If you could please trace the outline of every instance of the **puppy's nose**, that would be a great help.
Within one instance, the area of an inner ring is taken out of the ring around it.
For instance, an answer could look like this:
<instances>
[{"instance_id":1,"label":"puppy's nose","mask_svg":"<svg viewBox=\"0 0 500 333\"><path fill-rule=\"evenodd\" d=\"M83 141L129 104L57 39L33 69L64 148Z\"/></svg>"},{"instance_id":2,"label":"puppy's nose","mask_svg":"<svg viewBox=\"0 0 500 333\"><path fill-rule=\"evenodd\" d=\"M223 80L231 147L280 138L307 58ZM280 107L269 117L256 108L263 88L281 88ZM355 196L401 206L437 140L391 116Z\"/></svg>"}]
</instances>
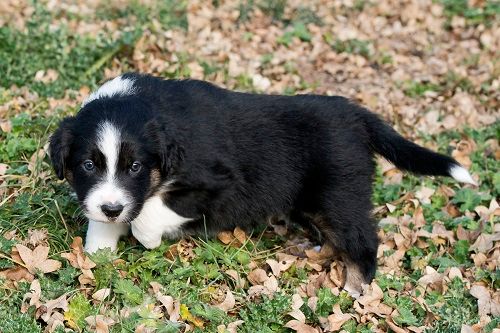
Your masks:
<instances>
[{"instance_id":1,"label":"puppy's nose","mask_svg":"<svg viewBox=\"0 0 500 333\"><path fill-rule=\"evenodd\" d=\"M110 218L114 218L118 217L123 210L123 205L119 204L103 204L101 207L101 209L106 216Z\"/></svg>"}]
</instances>

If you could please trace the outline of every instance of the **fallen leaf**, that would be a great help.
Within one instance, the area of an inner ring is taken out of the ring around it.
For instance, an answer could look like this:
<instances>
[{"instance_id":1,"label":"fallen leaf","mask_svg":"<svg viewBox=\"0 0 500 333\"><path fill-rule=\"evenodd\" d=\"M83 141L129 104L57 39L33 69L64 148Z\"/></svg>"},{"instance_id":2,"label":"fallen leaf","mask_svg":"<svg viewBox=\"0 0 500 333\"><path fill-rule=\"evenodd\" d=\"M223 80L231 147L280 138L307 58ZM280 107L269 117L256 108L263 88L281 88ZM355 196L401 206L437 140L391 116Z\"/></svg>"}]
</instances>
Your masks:
<instances>
[{"instance_id":1,"label":"fallen leaf","mask_svg":"<svg viewBox=\"0 0 500 333\"><path fill-rule=\"evenodd\" d=\"M103 315L93 315L85 318L85 322L89 325L91 330L92 328L97 333L108 333L109 331L109 327L113 325L115 322L114 320L110 318Z\"/></svg>"},{"instance_id":2,"label":"fallen leaf","mask_svg":"<svg viewBox=\"0 0 500 333\"><path fill-rule=\"evenodd\" d=\"M284 327L289 328L299 333L318 333L318 331L314 328L313 327L301 322L297 320L291 320L285 324Z\"/></svg>"},{"instance_id":3,"label":"fallen leaf","mask_svg":"<svg viewBox=\"0 0 500 333\"><path fill-rule=\"evenodd\" d=\"M418 280L418 283L424 287L430 284L434 284L438 282L441 282L443 278L443 275L439 273L433 268L429 266L427 266L425 270L425 274Z\"/></svg>"},{"instance_id":4,"label":"fallen leaf","mask_svg":"<svg viewBox=\"0 0 500 333\"><path fill-rule=\"evenodd\" d=\"M33 281L34 277L34 275L29 272L25 267L17 266L10 268L0 272L0 277L4 278L8 280L17 281L23 280L23 279L29 282Z\"/></svg>"},{"instance_id":5,"label":"fallen leaf","mask_svg":"<svg viewBox=\"0 0 500 333\"><path fill-rule=\"evenodd\" d=\"M259 285L263 283L269 279L269 278L265 270L261 269L262 268L257 268L249 273L247 276L248 279L252 285Z\"/></svg>"},{"instance_id":6,"label":"fallen leaf","mask_svg":"<svg viewBox=\"0 0 500 333\"><path fill-rule=\"evenodd\" d=\"M227 245L234 241L235 237L233 235L230 231L222 231L217 234L217 238L224 244Z\"/></svg>"},{"instance_id":7,"label":"fallen leaf","mask_svg":"<svg viewBox=\"0 0 500 333\"><path fill-rule=\"evenodd\" d=\"M430 188L422 186L415 194L415 197L420 200L421 203L426 204L430 204L431 202L430 197L435 193L435 189Z\"/></svg>"},{"instance_id":8,"label":"fallen leaf","mask_svg":"<svg viewBox=\"0 0 500 333\"><path fill-rule=\"evenodd\" d=\"M289 269L295 262L297 258L296 256L284 254L278 254L278 261L273 259L269 259L265 261L270 267L273 273L276 277L280 277L281 273Z\"/></svg>"},{"instance_id":9,"label":"fallen leaf","mask_svg":"<svg viewBox=\"0 0 500 333\"><path fill-rule=\"evenodd\" d=\"M494 242L499 241L500 239L500 233L490 234L486 234L482 233L470 247L471 250L475 250L479 252L484 252L484 253L488 252L492 247L493 249Z\"/></svg>"},{"instance_id":10,"label":"fallen leaf","mask_svg":"<svg viewBox=\"0 0 500 333\"><path fill-rule=\"evenodd\" d=\"M50 300L40 306L39 311L36 312L36 317L38 318L39 317L46 322L48 322L51 317L55 309L60 309L64 311L68 311L68 307L67 294L64 294L62 295L56 299ZM62 319L63 317L61 313Z\"/></svg>"},{"instance_id":11,"label":"fallen leaf","mask_svg":"<svg viewBox=\"0 0 500 333\"><path fill-rule=\"evenodd\" d=\"M16 247L22 260L25 263L26 267L30 273L34 274L39 271L45 273L53 272L61 268L61 264L58 260L48 259L47 258L49 251L49 247L40 245L36 247L33 251L27 247L17 243Z\"/></svg>"},{"instance_id":12,"label":"fallen leaf","mask_svg":"<svg viewBox=\"0 0 500 333\"><path fill-rule=\"evenodd\" d=\"M83 242L81 237L75 237L70 247L73 250L69 253L62 253L61 256L67 259L73 267L78 268L84 270L88 270L95 267L95 263L91 261L89 257L85 255L83 246Z\"/></svg>"},{"instance_id":13,"label":"fallen leaf","mask_svg":"<svg viewBox=\"0 0 500 333\"><path fill-rule=\"evenodd\" d=\"M491 314L494 316L500 316L500 303L493 299L491 297L490 293L487 288L481 285L473 285L470 290L470 294L478 300L478 313L480 317L485 316Z\"/></svg>"},{"instance_id":14,"label":"fallen leaf","mask_svg":"<svg viewBox=\"0 0 500 333\"><path fill-rule=\"evenodd\" d=\"M96 291L92 296L93 299L98 301L102 301L110 295L111 291L111 289L109 288L104 288Z\"/></svg>"},{"instance_id":15,"label":"fallen leaf","mask_svg":"<svg viewBox=\"0 0 500 333\"><path fill-rule=\"evenodd\" d=\"M225 298L223 302L213 306L220 309L224 311L225 312L227 312L233 308L234 308L235 304L235 300L234 296L230 290L227 290Z\"/></svg>"},{"instance_id":16,"label":"fallen leaf","mask_svg":"<svg viewBox=\"0 0 500 333\"><path fill-rule=\"evenodd\" d=\"M335 331L340 330L343 324L347 321L353 317L349 314L345 314L341 311L340 306L339 304L335 304L333 307L333 314L329 315L328 318L329 330L331 331Z\"/></svg>"},{"instance_id":17,"label":"fallen leaf","mask_svg":"<svg viewBox=\"0 0 500 333\"><path fill-rule=\"evenodd\" d=\"M238 240L241 245L245 244L246 240L247 240L247 236L245 232L245 231L238 227L236 227L233 232L234 237Z\"/></svg>"},{"instance_id":18,"label":"fallen leaf","mask_svg":"<svg viewBox=\"0 0 500 333\"><path fill-rule=\"evenodd\" d=\"M43 304L40 302L41 292L41 288L40 283L38 279L36 279L31 282L30 288L30 292L26 293L23 298L23 301L21 307L21 313L26 313L28 310L30 306L35 306L35 309L37 309ZM29 300L29 303L26 303L27 300Z\"/></svg>"}]
</instances>

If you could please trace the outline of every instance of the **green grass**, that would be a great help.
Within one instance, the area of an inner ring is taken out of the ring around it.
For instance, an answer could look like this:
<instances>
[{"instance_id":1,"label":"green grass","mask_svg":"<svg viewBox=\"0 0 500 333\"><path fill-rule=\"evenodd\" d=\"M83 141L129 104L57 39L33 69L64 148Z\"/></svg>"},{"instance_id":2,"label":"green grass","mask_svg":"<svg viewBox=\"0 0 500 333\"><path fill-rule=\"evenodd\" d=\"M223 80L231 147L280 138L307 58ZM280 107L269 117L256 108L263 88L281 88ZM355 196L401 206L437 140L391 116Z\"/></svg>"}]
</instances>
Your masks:
<instances>
[{"instance_id":1,"label":"green grass","mask_svg":"<svg viewBox=\"0 0 500 333\"><path fill-rule=\"evenodd\" d=\"M483 24L489 26L500 16L500 3L495 0L488 0L479 2L479 5L471 6L467 0L439 0L438 2L442 4L444 8L444 13L447 18L446 26L451 28L451 19L455 16L464 17L468 25L477 26L475 25Z\"/></svg>"}]
</instances>

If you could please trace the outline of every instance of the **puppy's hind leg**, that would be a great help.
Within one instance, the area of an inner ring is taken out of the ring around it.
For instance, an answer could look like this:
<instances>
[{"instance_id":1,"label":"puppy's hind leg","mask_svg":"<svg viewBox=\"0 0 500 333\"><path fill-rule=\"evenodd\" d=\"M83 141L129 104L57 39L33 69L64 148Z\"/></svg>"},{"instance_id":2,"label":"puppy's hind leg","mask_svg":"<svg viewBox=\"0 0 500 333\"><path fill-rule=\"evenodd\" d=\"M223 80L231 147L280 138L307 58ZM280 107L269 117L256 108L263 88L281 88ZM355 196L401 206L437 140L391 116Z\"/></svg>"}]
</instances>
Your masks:
<instances>
[{"instance_id":1,"label":"puppy's hind leg","mask_svg":"<svg viewBox=\"0 0 500 333\"><path fill-rule=\"evenodd\" d=\"M342 191L327 194L328 210L325 206L321 211L327 213L321 213L317 218L313 219L313 223L321 232L325 240L331 243L335 249L339 251L346 266L347 273L344 288L347 291L354 297L358 297L362 291L361 284L369 284L375 275L377 262L376 258L378 245L377 227L370 215L371 207L369 200L364 200L354 193L347 193Z\"/></svg>"}]
</instances>

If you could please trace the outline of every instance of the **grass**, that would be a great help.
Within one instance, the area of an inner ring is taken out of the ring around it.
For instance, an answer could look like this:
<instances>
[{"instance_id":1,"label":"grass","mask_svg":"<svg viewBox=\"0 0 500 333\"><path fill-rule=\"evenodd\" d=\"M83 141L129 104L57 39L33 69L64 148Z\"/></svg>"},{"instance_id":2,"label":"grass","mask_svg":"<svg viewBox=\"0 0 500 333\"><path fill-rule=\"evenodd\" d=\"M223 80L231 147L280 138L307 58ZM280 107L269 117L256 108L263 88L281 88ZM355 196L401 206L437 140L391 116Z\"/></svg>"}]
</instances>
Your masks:
<instances>
[{"instance_id":1,"label":"grass","mask_svg":"<svg viewBox=\"0 0 500 333\"><path fill-rule=\"evenodd\" d=\"M35 11L23 31L7 26L0 27L0 97L0 105L4 106L2 118L10 120L11 130L0 132L0 161L10 167L0 179L0 270L16 267L12 247L21 240L28 238L32 230L47 230L50 257L61 261L62 268L49 274L35 273L41 287L41 303L67 295L67 309L61 311L68 332L87 332L86 317L101 314L116 318L116 323L110 327L110 332L132 332L141 327L159 332L180 332L186 322L197 332L223 332L220 326L243 320L237 332L292 332L283 326L291 319L292 295L318 273L312 268L293 266L278 278L279 289L271 296L250 297L250 284L243 285L227 272L233 271L246 280L255 266L266 267L265 261L285 249L289 236L280 236L266 228L258 230L240 246L226 245L216 239L196 238L178 242L166 241L157 249L147 250L131 240L121 241L117 252L102 250L91 257L96 265L92 270L95 285L81 285L78 279L82 272L60 256L69 251L72 237L85 235L85 220L67 184L57 180L43 151L48 137L63 116L76 113L76 107L51 107L51 98L68 97L68 89L77 90L82 86L96 87L111 61L126 62L131 55L131 47L146 29L154 29L153 19L165 27L187 29L186 2L166 1L148 7L132 1L131 6L115 11L111 4L102 6L95 15L97 19L125 19L126 32L117 36L104 32L96 37L74 35L67 26L49 27L54 17L41 5L35 2ZM435 239L424 239L425 246L413 245L405 251L399 275L377 273L376 282L383 292L382 304L399 309L393 321L401 327L428 325L428 332L459 332L463 323L472 324L479 322L477 300L467 292L468 286L460 279L451 280L444 292L430 291L419 295L418 280L425 275L425 266L431 267L442 273L453 266L471 274L467 277L471 282L480 282L492 289L500 288L500 271L475 266L471 256L476 253L469 241L461 240L451 244ZM456 130L436 135L421 134L422 141L435 143L441 153L451 153L450 143L465 138L473 139L478 148L470 155L473 163L470 170L481 179L479 189L461 188L451 179L437 179L406 175L400 184L386 185L379 169L375 178L373 200L376 206L392 203L395 207L393 213L383 213L376 218L415 215L408 201L398 199L424 186L437 190L428 204L422 204L426 225L422 228L430 232L434 221L441 221L448 231L456 232L459 226L470 232L481 226L486 234L492 233L498 216L483 225L470 212L480 205L488 206L492 198L500 198L500 181L498 163L491 149L491 140L500 140L500 122L485 128ZM0 280L0 327L3 333L28 333L45 331L46 323L38 319L34 305L21 314L22 299L30 290L29 282ZM277 43L291 47L294 38L308 43L312 38L307 23L321 24L321 20L309 9L298 11L292 20L284 17L286 1L258 2L241 2L241 6L251 6L240 13L240 22L256 5L269 16L287 26ZM344 313L356 314L354 300L343 291L336 296L329 287L319 286L306 298L300 308L309 325L320 325L332 312L332 307L337 304ZM467 79L451 73L439 84L411 82L402 85L407 96L418 98L428 91L451 94L457 89L474 93ZM355 54L368 58L373 57L370 41L352 40L340 41L326 34L325 40L335 52ZM487 2L481 15L468 12L469 6L461 2L443 1L446 15L462 15L475 25L479 17L486 22L492 17L493 2ZM151 290L153 284L158 282L162 294L172 296L178 303L181 323L174 322L158 310L158 302ZM190 55L178 53L179 66L162 74L172 78L188 76ZM374 324L350 319L341 326L346 332L371 332ZM235 307L227 312L214 307L229 288L237 301ZM46 83L33 80L39 70L55 69L59 75L54 81ZM223 65L200 59L205 77L226 70ZM233 79L241 90L253 90L252 78L245 73ZM94 301L91 294L104 288L110 288L109 300ZM456 192L449 198L438 191L442 183ZM449 203L457 207L458 215L454 217L443 212ZM494 318L483 330L490 333L500 322L500 318ZM399 233L398 226L388 225L381 228L388 234ZM301 73L290 61L284 66L286 72ZM378 317L380 330L391 330L384 318ZM273 53L265 53L261 61L266 65L272 61ZM355 11L369 5L367 1L356 1ZM391 63L390 55L381 57L381 64ZM307 304L312 298L317 303L314 311ZM129 317L118 317L119 311L130 311ZM13 230L18 237L14 240L6 239ZM395 253L394 249L384 252L384 259ZM291 93L302 87L288 87L287 92ZM27 99L26 91L39 94ZM93 20L89 18L75 14L79 20ZM423 296L426 308L417 300ZM304 235L300 228L292 234ZM9 89L13 84L24 89ZM431 312L435 319L429 324Z\"/></svg>"},{"instance_id":2,"label":"grass","mask_svg":"<svg viewBox=\"0 0 500 333\"><path fill-rule=\"evenodd\" d=\"M439 0L438 2L442 4L444 8L444 13L447 19L446 25L449 29L451 26L451 21L454 16L457 16L465 18L468 25L475 26L482 24L489 26L500 16L500 3L495 0L488 0L480 2L473 6L471 6L469 1L465 0Z\"/></svg>"}]
</instances>

